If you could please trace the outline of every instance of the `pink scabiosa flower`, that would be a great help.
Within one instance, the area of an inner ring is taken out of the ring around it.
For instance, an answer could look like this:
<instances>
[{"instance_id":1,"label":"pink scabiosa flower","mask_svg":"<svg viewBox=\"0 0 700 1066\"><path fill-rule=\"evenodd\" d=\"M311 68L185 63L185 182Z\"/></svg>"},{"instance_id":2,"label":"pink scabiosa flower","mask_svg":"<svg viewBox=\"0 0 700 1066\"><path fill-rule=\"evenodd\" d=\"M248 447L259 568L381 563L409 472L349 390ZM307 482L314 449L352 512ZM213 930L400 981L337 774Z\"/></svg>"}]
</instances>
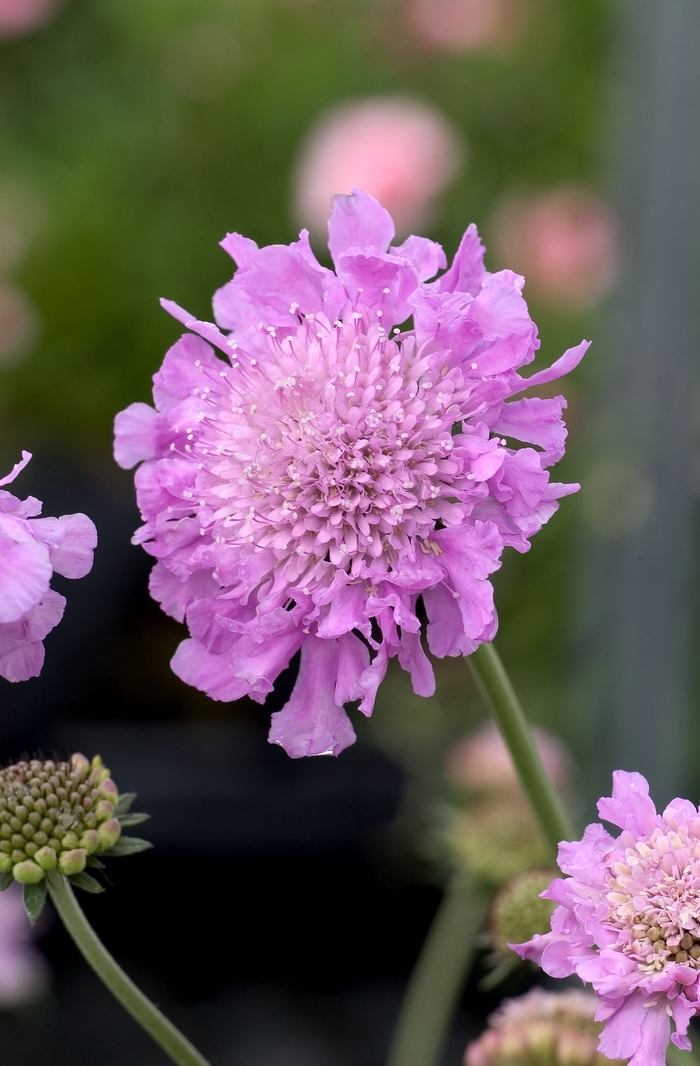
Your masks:
<instances>
[{"instance_id":1,"label":"pink scabiosa flower","mask_svg":"<svg viewBox=\"0 0 700 1066\"><path fill-rule=\"evenodd\" d=\"M41 502L32 496L22 501L4 489L0 489L0 675L10 681L21 681L39 675L44 661L43 640L62 618L66 599L49 587L54 572L69 578L81 578L91 570L97 538L95 526L88 517L81 513L54 518L38 518L42 507ZM31 459L30 453L22 452L22 462L17 463L10 474L0 480L0 487L12 482Z\"/></svg>"},{"instance_id":2,"label":"pink scabiosa flower","mask_svg":"<svg viewBox=\"0 0 700 1066\"><path fill-rule=\"evenodd\" d=\"M542 896L559 904L552 917L551 931L513 948L523 957L537 962L550 976L565 977L575 973L585 982L590 982L600 999L597 1019L606 1021L598 1049L609 1058L630 1059L630 1066L664 1066L669 1037L678 1047L689 1050L688 1023L697 1010L700 968L700 810L687 800L674 799L659 816L649 794L648 783L641 774L618 771L613 774L613 795L598 802L600 817L623 830L615 839L599 824L589 824L581 841L560 843L558 863L567 878L554 880ZM671 1018L676 1030L671 1036Z\"/></svg>"},{"instance_id":3,"label":"pink scabiosa flower","mask_svg":"<svg viewBox=\"0 0 700 1066\"><path fill-rule=\"evenodd\" d=\"M174 345L154 379L155 409L138 402L116 416L115 458L124 468L143 462L136 474L137 496L145 524L134 536L158 561L151 575L151 593L169 614L188 623L192 637L180 645L171 664L177 675L221 701L249 695L263 703L278 675L301 650L299 674L291 699L273 718L270 738L294 756L339 752L355 740L343 704L359 699L361 712L369 715L390 657L397 655L421 696L434 692L434 674L421 642L421 607L427 615L427 643L436 656L469 654L497 628L489 575L498 568L505 544L525 552L532 536L576 486L550 483L547 468L564 453L563 399L508 399L528 386L552 380L575 366L588 346L584 341L548 369L525 380L517 371L532 359L539 342L521 293L523 280L509 271L489 275L475 227L467 229L450 270L428 283L446 263L441 246L415 235L395 247L392 218L369 194L356 190L334 199L329 222L329 244L336 272L318 264L304 231L293 245L264 247L233 233L222 242L239 266L235 276L213 298L219 329L167 302L163 305L192 331Z\"/></svg>"}]
</instances>

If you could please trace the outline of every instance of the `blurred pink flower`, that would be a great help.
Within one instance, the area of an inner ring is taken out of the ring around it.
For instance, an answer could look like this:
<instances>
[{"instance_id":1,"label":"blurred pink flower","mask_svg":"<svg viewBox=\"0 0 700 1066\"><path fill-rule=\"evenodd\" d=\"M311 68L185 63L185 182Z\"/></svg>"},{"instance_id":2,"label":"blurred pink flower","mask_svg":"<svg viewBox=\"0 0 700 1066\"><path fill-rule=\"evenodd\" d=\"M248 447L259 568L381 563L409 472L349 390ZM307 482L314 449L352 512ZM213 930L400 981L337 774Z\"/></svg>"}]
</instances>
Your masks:
<instances>
[{"instance_id":1,"label":"blurred pink flower","mask_svg":"<svg viewBox=\"0 0 700 1066\"><path fill-rule=\"evenodd\" d=\"M578 311L595 304L610 290L618 275L619 257L616 220L610 208L590 190L576 186L564 186L526 198L515 198L504 202L495 214L493 234L498 259L527 277L528 292L550 305L572 311Z\"/></svg>"},{"instance_id":2,"label":"blurred pink flower","mask_svg":"<svg viewBox=\"0 0 700 1066\"><path fill-rule=\"evenodd\" d=\"M417 39L430 48L454 52L465 52L482 48L497 47L509 44L521 29L523 23L524 7L522 0L409 0L406 11L409 28Z\"/></svg>"},{"instance_id":3,"label":"blurred pink flower","mask_svg":"<svg viewBox=\"0 0 700 1066\"><path fill-rule=\"evenodd\" d=\"M456 742L451 748L447 757L447 770L450 780L457 785L474 790L512 788L518 784L510 754L494 722L488 722L481 730ZM548 774L558 788L564 788L570 777L570 760L566 748L556 736L543 730L533 729L535 742Z\"/></svg>"},{"instance_id":4,"label":"blurred pink flower","mask_svg":"<svg viewBox=\"0 0 700 1066\"><path fill-rule=\"evenodd\" d=\"M16 883L0 894L0 1007L14 1007L36 998L44 992L48 985L48 970L45 960L32 944L32 930L24 908L21 888Z\"/></svg>"},{"instance_id":5,"label":"blurred pink flower","mask_svg":"<svg viewBox=\"0 0 700 1066\"><path fill-rule=\"evenodd\" d=\"M59 6L56 0L0 0L0 39L21 36L30 33L44 25L54 14Z\"/></svg>"},{"instance_id":6,"label":"blurred pink flower","mask_svg":"<svg viewBox=\"0 0 700 1066\"><path fill-rule=\"evenodd\" d=\"M431 213L433 202L457 173L464 154L461 136L438 111L424 104L401 98L379 97L343 105L324 114L312 128L302 147L294 178L294 211L298 221L319 238L325 237L332 194L349 193L355 185L380 201L393 218L397 233L404 235L424 226Z\"/></svg>"}]
</instances>

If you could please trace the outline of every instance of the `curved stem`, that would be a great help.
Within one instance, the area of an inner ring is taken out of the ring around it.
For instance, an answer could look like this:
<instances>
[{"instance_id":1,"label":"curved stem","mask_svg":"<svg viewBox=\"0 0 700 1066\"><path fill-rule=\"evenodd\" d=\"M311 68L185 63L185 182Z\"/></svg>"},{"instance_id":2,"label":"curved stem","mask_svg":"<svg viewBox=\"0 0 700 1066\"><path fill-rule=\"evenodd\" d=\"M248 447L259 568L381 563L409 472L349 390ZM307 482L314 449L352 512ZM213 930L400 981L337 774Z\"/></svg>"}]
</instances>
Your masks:
<instances>
[{"instance_id":1,"label":"curved stem","mask_svg":"<svg viewBox=\"0 0 700 1066\"><path fill-rule=\"evenodd\" d=\"M574 829L563 804L546 772L534 743L528 722L493 643L484 643L467 659L481 691L492 711L512 758L522 787L533 809L555 861L559 841L575 839Z\"/></svg>"},{"instance_id":2,"label":"curved stem","mask_svg":"<svg viewBox=\"0 0 700 1066\"><path fill-rule=\"evenodd\" d=\"M49 871L47 875L48 889L53 903L66 928L84 957L103 982L121 1004L161 1047L178 1066L209 1066L208 1062L197 1050L138 988L124 972L101 942L87 920L75 897L71 886L64 876L55 871Z\"/></svg>"},{"instance_id":3,"label":"curved stem","mask_svg":"<svg viewBox=\"0 0 700 1066\"><path fill-rule=\"evenodd\" d=\"M438 1062L448 1027L474 952L475 940L481 928L488 902L487 894L463 873L454 875L446 890L414 968L401 1009L388 1058L388 1066L433 1066Z\"/></svg>"}]
</instances>

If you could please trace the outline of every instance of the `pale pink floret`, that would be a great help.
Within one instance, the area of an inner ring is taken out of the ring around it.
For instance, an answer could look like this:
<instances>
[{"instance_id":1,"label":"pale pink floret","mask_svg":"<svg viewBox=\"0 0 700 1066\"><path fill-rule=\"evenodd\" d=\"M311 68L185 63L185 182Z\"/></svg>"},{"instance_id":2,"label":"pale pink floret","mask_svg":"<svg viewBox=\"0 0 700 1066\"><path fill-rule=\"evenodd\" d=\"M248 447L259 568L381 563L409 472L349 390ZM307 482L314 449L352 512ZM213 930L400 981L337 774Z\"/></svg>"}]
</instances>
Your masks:
<instances>
[{"instance_id":1,"label":"pale pink floret","mask_svg":"<svg viewBox=\"0 0 700 1066\"><path fill-rule=\"evenodd\" d=\"M598 1049L609 1058L630 1059L630 1066L664 1066L669 1038L680 1048L691 1050L686 1027L697 1010L700 968L700 810L688 801L676 798L659 816L651 799L647 782L640 774L618 771L613 774L613 796L599 800L599 815L623 831L614 839L599 823L588 826L581 841L560 843L558 864L567 878L554 880L543 896L559 904L552 917L552 931L521 945L511 945L521 956L537 962L552 977L566 977L574 973L591 985L601 1000L596 1018L606 1022ZM671 1019L676 1027L671 1036Z\"/></svg>"},{"instance_id":2,"label":"pale pink floret","mask_svg":"<svg viewBox=\"0 0 700 1066\"><path fill-rule=\"evenodd\" d=\"M393 220L374 198L356 190L335 198L329 224L329 246L337 272L322 267L312 254L305 231L293 245L264 247L233 233L222 242L240 268L213 299L218 326L194 319L172 302L164 306L191 330L174 345L154 379L155 410L138 403L117 415L115 457L125 468L143 460L135 479L144 524L134 539L158 560L151 577L151 593L174 618L187 621L191 635L177 650L172 667L181 678L223 701L249 696L263 703L280 672L301 649L300 677L289 703L273 717L271 738L294 756L339 752L355 739L342 705L356 699L369 715L390 657L397 655L420 695L434 692L434 674L421 644L420 598L427 616L427 644L436 656L469 654L496 632L491 573L498 568L504 545L527 551L530 537L577 486L550 483L547 468L564 453L563 398L506 400L528 387L561 376L578 363L588 345L584 342L540 374L525 380L516 371L533 359L539 341L521 294L523 280L509 271L489 275L475 227L468 228L450 269L429 283L446 262L439 244L414 236L395 248ZM412 314L414 327L397 330Z\"/></svg>"},{"instance_id":3,"label":"pale pink floret","mask_svg":"<svg viewBox=\"0 0 700 1066\"><path fill-rule=\"evenodd\" d=\"M66 515L59 518L39 518L42 504L34 496L22 501L4 489L0 489L0 676L10 681L21 681L39 675L44 661L43 640L62 618L66 599L49 587L54 572L69 578L81 578L91 570L97 538L94 524L83 514ZM23 452L23 457L10 474L0 480L0 486L12 482L32 457L29 452Z\"/></svg>"}]
</instances>

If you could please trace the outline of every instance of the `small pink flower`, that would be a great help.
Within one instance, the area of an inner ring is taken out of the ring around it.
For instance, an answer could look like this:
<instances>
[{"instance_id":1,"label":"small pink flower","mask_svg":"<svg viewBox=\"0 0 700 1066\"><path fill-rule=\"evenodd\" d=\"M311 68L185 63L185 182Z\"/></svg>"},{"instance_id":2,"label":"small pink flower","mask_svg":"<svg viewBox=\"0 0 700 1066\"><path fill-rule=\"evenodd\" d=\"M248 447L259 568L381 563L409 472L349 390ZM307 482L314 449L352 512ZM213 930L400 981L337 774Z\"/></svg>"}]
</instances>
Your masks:
<instances>
[{"instance_id":1,"label":"small pink flower","mask_svg":"<svg viewBox=\"0 0 700 1066\"><path fill-rule=\"evenodd\" d=\"M9 38L22 36L32 32L42 26L52 18L58 6L57 0L0 0L0 38Z\"/></svg>"},{"instance_id":2,"label":"small pink flower","mask_svg":"<svg viewBox=\"0 0 700 1066\"><path fill-rule=\"evenodd\" d=\"M408 0L406 13L409 26L416 38L429 48L458 53L487 48L498 48L509 44L521 29L525 12L523 0Z\"/></svg>"},{"instance_id":3,"label":"small pink flower","mask_svg":"<svg viewBox=\"0 0 700 1066\"><path fill-rule=\"evenodd\" d=\"M263 703L276 678L300 650L299 676L288 704L274 715L270 738L293 756L338 753L355 739L343 705L356 700L368 715L391 656L411 673L415 693L431 696L436 684L421 638L419 598L428 617L427 644L436 656L470 654L497 629L490 574L497 569L506 544L526 552L530 538L578 485L551 483L548 470L564 453L563 399L514 398L527 388L559 378L577 364L588 346L584 341L549 368L525 379L518 371L533 359L539 342L521 292L523 280L509 271L489 274L475 227L468 227L450 268L430 282L447 264L441 246L415 235L396 246L392 218L372 196L358 190L334 198L328 230L335 272L316 261L305 230L294 244L263 247L235 233L222 242L239 269L213 299L218 326L197 320L171 301L163 305L190 330L172 347L154 381L155 409L138 402L116 416L115 458L124 468L142 463L136 474L137 496L144 522L134 539L156 558L150 589L167 613L188 624L192 636L178 647L172 665L177 675L221 701L248 695Z\"/></svg>"},{"instance_id":4,"label":"small pink flower","mask_svg":"<svg viewBox=\"0 0 700 1066\"><path fill-rule=\"evenodd\" d=\"M463 738L452 745L447 756L447 770L450 780L462 787L474 790L493 789L507 789L519 786L510 754L494 722L488 722L477 733ZM553 734L534 728L533 732L536 745L548 774L558 788L563 789L570 778L570 759L562 742Z\"/></svg>"},{"instance_id":5,"label":"small pink flower","mask_svg":"<svg viewBox=\"0 0 700 1066\"><path fill-rule=\"evenodd\" d=\"M589 824L581 841L560 843L558 863L567 878L554 880L543 896L559 904L552 917L551 932L520 945L511 945L521 956L537 962L552 977L566 977L574 973L592 986L600 1000L596 1018L606 1022L598 1049L609 1058L630 1059L630 1066L664 1066L669 1037L678 1047L689 1050L688 1023L698 1011L700 976L700 810L687 800L674 799L660 816L650 798L647 781L640 774L618 771L613 774L613 795L598 802L600 817L623 830L615 839L599 824ZM671 1036L671 1019L676 1025Z\"/></svg>"},{"instance_id":6,"label":"small pink flower","mask_svg":"<svg viewBox=\"0 0 700 1066\"><path fill-rule=\"evenodd\" d=\"M15 1007L34 999L45 991L48 985L48 968L43 957L32 944L32 930L24 907L21 888L16 883L0 894L0 1007Z\"/></svg>"},{"instance_id":7,"label":"small pink flower","mask_svg":"<svg viewBox=\"0 0 700 1066\"><path fill-rule=\"evenodd\" d=\"M0 489L0 675L10 681L21 681L39 675L44 661L43 640L61 619L66 603L65 598L50 588L50 581L54 572L69 578L81 578L91 570L97 538L95 526L84 514L65 515L59 518L38 518L42 503L32 496L22 501L4 489ZM22 462L16 464L11 473L0 480L0 486L11 483L32 458L29 452L23 452Z\"/></svg>"},{"instance_id":8,"label":"small pink flower","mask_svg":"<svg viewBox=\"0 0 700 1066\"><path fill-rule=\"evenodd\" d=\"M323 115L311 130L302 148L294 179L294 210L299 222L320 238L325 235L332 196L359 187L381 202L391 215L399 233L404 235L423 226L430 215L434 201L456 174L463 155L461 137L441 114L429 106L402 98L380 97L338 107Z\"/></svg>"},{"instance_id":9,"label":"small pink flower","mask_svg":"<svg viewBox=\"0 0 700 1066\"><path fill-rule=\"evenodd\" d=\"M616 220L610 208L592 192L576 186L565 186L526 198L513 199L504 203L496 213L494 221L495 248L499 258L527 276L529 292L555 308L578 311L595 304L610 290L618 275L619 263Z\"/></svg>"}]
</instances>

